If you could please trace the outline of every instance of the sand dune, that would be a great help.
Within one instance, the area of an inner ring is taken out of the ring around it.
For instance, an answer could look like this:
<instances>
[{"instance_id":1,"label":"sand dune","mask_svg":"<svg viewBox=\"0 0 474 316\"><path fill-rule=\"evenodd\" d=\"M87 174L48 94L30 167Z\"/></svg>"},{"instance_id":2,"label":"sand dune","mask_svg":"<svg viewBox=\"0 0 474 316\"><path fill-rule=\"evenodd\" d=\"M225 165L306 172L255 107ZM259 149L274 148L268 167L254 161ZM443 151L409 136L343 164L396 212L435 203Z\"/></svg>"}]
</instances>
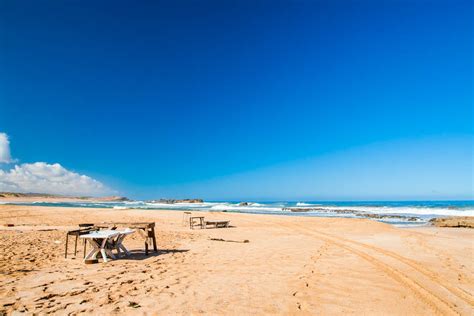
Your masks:
<instances>
[{"instance_id":1,"label":"sand dune","mask_svg":"<svg viewBox=\"0 0 474 316\"><path fill-rule=\"evenodd\" d=\"M400 229L373 221L358 219L309 218L223 213L203 213L209 219L229 219L235 227L227 229L190 230L181 226L182 213L176 211L126 210L33 207L0 205L0 224L12 223L17 226L2 228L0 235L0 309L7 313L22 311L30 313L159 314L223 314L238 315L261 314L378 314L469 315L473 313L474 299L473 231L465 228L436 228ZM65 231L82 222L111 221L154 221L157 225L157 235L160 252L149 256L143 254L141 239L136 234L126 239L125 244L134 253L130 258L92 265L84 265L80 256L63 258Z\"/></svg>"}]
</instances>

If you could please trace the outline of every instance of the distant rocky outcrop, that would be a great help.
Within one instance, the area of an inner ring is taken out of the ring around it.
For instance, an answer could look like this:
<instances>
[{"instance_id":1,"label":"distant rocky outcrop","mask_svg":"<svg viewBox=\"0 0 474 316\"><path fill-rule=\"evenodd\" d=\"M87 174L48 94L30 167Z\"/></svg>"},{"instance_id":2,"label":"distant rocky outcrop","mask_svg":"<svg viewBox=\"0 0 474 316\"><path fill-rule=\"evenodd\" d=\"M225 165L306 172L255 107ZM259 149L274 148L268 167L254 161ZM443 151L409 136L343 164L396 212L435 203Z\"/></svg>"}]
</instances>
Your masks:
<instances>
[{"instance_id":1,"label":"distant rocky outcrop","mask_svg":"<svg viewBox=\"0 0 474 316\"><path fill-rule=\"evenodd\" d=\"M418 217L413 216L395 215L376 214L358 213L357 212L356 216L360 217L376 219L395 219L407 221L413 222L411 221L417 221L421 219Z\"/></svg>"},{"instance_id":2,"label":"distant rocky outcrop","mask_svg":"<svg viewBox=\"0 0 474 316\"><path fill-rule=\"evenodd\" d=\"M323 211L326 209L320 208L310 208L292 207L285 207L281 210L285 211L298 212L303 212L316 211L321 210L319 211Z\"/></svg>"},{"instance_id":3,"label":"distant rocky outcrop","mask_svg":"<svg viewBox=\"0 0 474 316\"><path fill-rule=\"evenodd\" d=\"M395 219L408 221L412 222L413 221L419 221L421 218L414 216L410 216L390 214L376 214L364 212L348 209L330 209L319 207L312 208L310 207L291 207L282 209L286 211L299 212L319 211L321 212L341 214L350 214L358 217L376 219Z\"/></svg>"},{"instance_id":4,"label":"distant rocky outcrop","mask_svg":"<svg viewBox=\"0 0 474 316\"><path fill-rule=\"evenodd\" d=\"M132 201L126 197L118 196L109 196L109 197L91 198L89 199L92 199L105 202L121 202Z\"/></svg>"},{"instance_id":5,"label":"distant rocky outcrop","mask_svg":"<svg viewBox=\"0 0 474 316\"><path fill-rule=\"evenodd\" d=\"M474 217L464 216L466 217L452 217L434 218L430 220L430 223L435 226L440 227L448 227L469 228L474 228Z\"/></svg>"},{"instance_id":6,"label":"distant rocky outcrop","mask_svg":"<svg viewBox=\"0 0 474 316\"><path fill-rule=\"evenodd\" d=\"M294 212L307 212L315 209L301 208L283 208L283 210Z\"/></svg>"},{"instance_id":7,"label":"distant rocky outcrop","mask_svg":"<svg viewBox=\"0 0 474 316\"><path fill-rule=\"evenodd\" d=\"M167 204L186 203L203 203L203 200L201 199L161 199L157 200L151 200L146 202L153 203L159 203Z\"/></svg>"}]
</instances>

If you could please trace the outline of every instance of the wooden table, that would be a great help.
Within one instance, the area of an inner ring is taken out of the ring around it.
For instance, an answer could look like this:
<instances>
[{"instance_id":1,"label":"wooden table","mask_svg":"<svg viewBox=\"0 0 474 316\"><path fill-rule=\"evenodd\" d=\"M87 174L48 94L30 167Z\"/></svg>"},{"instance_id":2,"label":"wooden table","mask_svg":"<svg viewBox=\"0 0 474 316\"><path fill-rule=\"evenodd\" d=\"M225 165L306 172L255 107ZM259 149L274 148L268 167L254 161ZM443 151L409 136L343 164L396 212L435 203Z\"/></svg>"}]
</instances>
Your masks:
<instances>
[{"instance_id":1,"label":"wooden table","mask_svg":"<svg viewBox=\"0 0 474 316\"><path fill-rule=\"evenodd\" d=\"M127 256L130 255L129 251L127 250L123 244L123 241L126 236L135 232L133 229L125 229L127 230L119 231L118 231L120 234L114 242L113 246L116 250L118 255L120 255L120 252L123 251Z\"/></svg>"},{"instance_id":2,"label":"wooden table","mask_svg":"<svg viewBox=\"0 0 474 316\"><path fill-rule=\"evenodd\" d=\"M199 226L201 229L205 228L204 225L204 217L202 216L191 216L189 220L190 225L190 229L194 229L195 226ZM200 223L197 223L198 222Z\"/></svg>"},{"instance_id":3,"label":"wooden table","mask_svg":"<svg viewBox=\"0 0 474 316\"><path fill-rule=\"evenodd\" d=\"M186 211L183 213L183 217L182 224L184 227L188 224L189 220L192 215L192 213L188 211Z\"/></svg>"},{"instance_id":4,"label":"wooden table","mask_svg":"<svg viewBox=\"0 0 474 316\"><path fill-rule=\"evenodd\" d=\"M108 262L107 257L108 256L113 259L116 259L111 249L107 247L107 243L112 241L113 238L120 235L120 231L110 230L104 230L102 231L98 231L87 233L89 234L81 235L80 237L88 240L93 248L87 255L84 259L84 261L93 259L97 259L97 254L101 253L104 262Z\"/></svg>"},{"instance_id":5,"label":"wooden table","mask_svg":"<svg viewBox=\"0 0 474 316\"><path fill-rule=\"evenodd\" d=\"M103 223L95 224L94 223L95 227L104 228L115 228L119 226L126 227L137 230L140 235L144 238L145 246L145 254L148 255L149 243L153 246L153 251L158 252L155 233L155 222L105 222Z\"/></svg>"},{"instance_id":6,"label":"wooden table","mask_svg":"<svg viewBox=\"0 0 474 316\"><path fill-rule=\"evenodd\" d=\"M74 230L71 230L66 233L65 255L65 259L67 256L69 236L74 236L75 238L74 251L74 255L76 255L77 251L77 245L78 237L82 235L90 233L93 229L90 227L85 227L87 228L82 228ZM83 256L85 256L86 248L86 243L84 239L84 248L83 252L84 252Z\"/></svg>"}]
</instances>

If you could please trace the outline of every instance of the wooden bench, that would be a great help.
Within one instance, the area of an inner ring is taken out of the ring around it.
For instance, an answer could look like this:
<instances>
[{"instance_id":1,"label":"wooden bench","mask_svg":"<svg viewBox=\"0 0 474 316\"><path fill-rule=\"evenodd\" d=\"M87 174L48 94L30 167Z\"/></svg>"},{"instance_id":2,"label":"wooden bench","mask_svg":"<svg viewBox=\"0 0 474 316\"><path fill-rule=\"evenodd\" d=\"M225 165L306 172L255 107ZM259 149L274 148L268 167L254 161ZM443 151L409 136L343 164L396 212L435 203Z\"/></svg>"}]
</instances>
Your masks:
<instances>
[{"instance_id":1,"label":"wooden bench","mask_svg":"<svg viewBox=\"0 0 474 316\"><path fill-rule=\"evenodd\" d=\"M225 228L229 227L229 225L230 221L222 220L213 220L211 221L205 221L205 227L207 228L208 225L213 226L215 227L213 228Z\"/></svg>"}]
</instances>

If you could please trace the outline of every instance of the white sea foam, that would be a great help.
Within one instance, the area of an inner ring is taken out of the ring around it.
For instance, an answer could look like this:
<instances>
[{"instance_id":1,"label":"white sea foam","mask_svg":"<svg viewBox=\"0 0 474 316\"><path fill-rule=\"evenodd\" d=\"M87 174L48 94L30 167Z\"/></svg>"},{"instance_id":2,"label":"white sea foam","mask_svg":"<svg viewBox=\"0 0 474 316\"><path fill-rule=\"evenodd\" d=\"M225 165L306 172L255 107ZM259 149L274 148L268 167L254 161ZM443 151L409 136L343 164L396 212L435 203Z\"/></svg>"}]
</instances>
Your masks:
<instances>
[{"instance_id":1,"label":"white sea foam","mask_svg":"<svg viewBox=\"0 0 474 316\"><path fill-rule=\"evenodd\" d=\"M383 205L382 202L378 205L359 205L355 206L345 205L329 205L301 202L295 204L279 202L275 203L256 203L252 202L245 205L238 203L223 202L181 203L167 204L169 203L154 203L142 201L105 202L94 202L84 201L80 203L76 202L59 203L50 202L47 204L85 207L112 208L117 210L134 209L153 209L176 210L205 211L223 211L249 213L278 214L283 214L293 216L313 216L336 217L363 217L363 214L374 214L388 216L379 220L386 222L404 222L404 218L390 218L390 215L394 215L410 217L413 216L421 218L421 222L425 222L430 218L442 216L474 216L474 206L463 206L460 208L436 207L404 205ZM20 202L0 201L0 204L14 203L12 204L40 205L45 202ZM303 212L292 212L291 209L301 210Z\"/></svg>"},{"instance_id":2,"label":"white sea foam","mask_svg":"<svg viewBox=\"0 0 474 316\"><path fill-rule=\"evenodd\" d=\"M142 205L147 204L143 201L122 201L124 202L120 202L128 205Z\"/></svg>"},{"instance_id":3,"label":"white sea foam","mask_svg":"<svg viewBox=\"0 0 474 316\"><path fill-rule=\"evenodd\" d=\"M297 204L296 202L296 206L311 206L311 204L302 202L298 202Z\"/></svg>"},{"instance_id":4,"label":"white sea foam","mask_svg":"<svg viewBox=\"0 0 474 316\"><path fill-rule=\"evenodd\" d=\"M447 208L413 207L390 207L386 206L382 207L368 206L323 206L322 209L335 212L343 210L349 210L357 212L363 212L375 214L401 214L416 215L427 216L431 215L436 216L474 216L474 209L453 209Z\"/></svg>"},{"instance_id":5,"label":"white sea foam","mask_svg":"<svg viewBox=\"0 0 474 316\"><path fill-rule=\"evenodd\" d=\"M341 215L340 211L345 211L345 214L350 215L350 212L375 214L384 215L398 215L402 214L407 215L430 216L474 216L474 209L456 209L428 207L403 207L381 206L329 206L318 204L311 204L302 202L298 202L294 208L308 211L304 214L319 214L324 213L328 215L336 214ZM172 204L164 203L145 203L143 208L178 209L187 209L225 211L223 210L242 212L265 212L288 213L292 211L285 210L285 206L280 204L270 204L250 203L247 205L240 205L236 203L216 202L205 202L201 203L176 203Z\"/></svg>"},{"instance_id":6,"label":"white sea foam","mask_svg":"<svg viewBox=\"0 0 474 316\"><path fill-rule=\"evenodd\" d=\"M149 202L144 204L149 208L171 209L204 209L209 208L218 203L214 203L206 202L200 203L153 203Z\"/></svg>"},{"instance_id":7,"label":"white sea foam","mask_svg":"<svg viewBox=\"0 0 474 316\"><path fill-rule=\"evenodd\" d=\"M297 204L296 202L296 206L321 206L321 204L314 204L302 202L298 202Z\"/></svg>"},{"instance_id":8,"label":"white sea foam","mask_svg":"<svg viewBox=\"0 0 474 316\"><path fill-rule=\"evenodd\" d=\"M113 209L120 210L124 210L131 209L129 207L121 206L114 206Z\"/></svg>"},{"instance_id":9,"label":"white sea foam","mask_svg":"<svg viewBox=\"0 0 474 316\"><path fill-rule=\"evenodd\" d=\"M255 212L259 211L268 212L281 212L282 208L281 207L261 206L256 206L252 205L242 206L235 204L224 203L222 204L218 204L211 207L211 210L229 210L233 211L250 212Z\"/></svg>"}]
</instances>

